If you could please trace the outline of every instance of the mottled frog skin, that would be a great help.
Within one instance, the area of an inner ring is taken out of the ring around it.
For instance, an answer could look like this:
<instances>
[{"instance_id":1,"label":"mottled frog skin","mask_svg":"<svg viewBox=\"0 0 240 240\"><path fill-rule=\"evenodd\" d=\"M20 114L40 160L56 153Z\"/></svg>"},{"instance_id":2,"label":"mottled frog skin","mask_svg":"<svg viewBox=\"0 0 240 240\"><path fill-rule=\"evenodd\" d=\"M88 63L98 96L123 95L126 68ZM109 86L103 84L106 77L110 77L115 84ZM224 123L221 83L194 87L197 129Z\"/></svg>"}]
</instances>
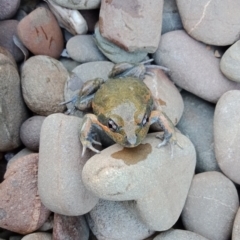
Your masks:
<instances>
[{"instance_id":1,"label":"mottled frog skin","mask_svg":"<svg viewBox=\"0 0 240 240\"><path fill-rule=\"evenodd\" d=\"M165 145L169 142L175 144L177 143L174 126L167 116L162 112L154 109L154 101L149 89L142 80L146 72L146 68L143 64L135 65L127 63L121 63L115 65L110 75L110 79L105 82L101 79L90 80L85 83L74 103L76 108L83 110L85 106L91 105L93 110L93 114L86 114L83 120L80 130L80 140L83 146L83 149L82 156L88 148L95 152L99 153L99 150L95 149L92 144L96 144L101 145L101 143L96 141L93 136L93 130L92 126L95 125L106 133L109 137L122 146L131 148L140 144L147 135L150 125L156 122L160 125L164 132L163 137L163 141L157 146L160 147Z\"/></svg>"}]
</instances>

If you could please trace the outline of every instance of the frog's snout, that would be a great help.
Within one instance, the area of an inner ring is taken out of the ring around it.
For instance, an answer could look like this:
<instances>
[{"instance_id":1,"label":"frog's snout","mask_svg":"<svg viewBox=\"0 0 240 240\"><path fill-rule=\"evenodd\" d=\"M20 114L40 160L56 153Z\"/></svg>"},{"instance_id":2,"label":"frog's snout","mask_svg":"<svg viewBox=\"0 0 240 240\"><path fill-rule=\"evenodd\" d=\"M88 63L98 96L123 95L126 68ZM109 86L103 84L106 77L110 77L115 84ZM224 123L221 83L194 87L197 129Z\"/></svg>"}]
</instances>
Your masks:
<instances>
[{"instance_id":1,"label":"frog's snout","mask_svg":"<svg viewBox=\"0 0 240 240\"><path fill-rule=\"evenodd\" d=\"M128 147L135 147L137 142L137 136L136 135L132 135L130 136L126 136L125 146L126 145Z\"/></svg>"}]
</instances>

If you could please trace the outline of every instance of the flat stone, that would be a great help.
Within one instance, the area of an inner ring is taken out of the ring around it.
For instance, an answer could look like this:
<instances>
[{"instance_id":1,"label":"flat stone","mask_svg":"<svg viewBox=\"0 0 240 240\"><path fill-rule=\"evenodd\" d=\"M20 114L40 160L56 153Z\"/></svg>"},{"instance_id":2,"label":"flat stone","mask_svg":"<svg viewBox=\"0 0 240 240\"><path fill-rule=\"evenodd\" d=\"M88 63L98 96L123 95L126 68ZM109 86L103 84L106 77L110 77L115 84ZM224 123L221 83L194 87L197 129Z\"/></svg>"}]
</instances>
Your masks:
<instances>
[{"instance_id":1,"label":"flat stone","mask_svg":"<svg viewBox=\"0 0 240 240\"><path fill-rule=\"evenodd\" d=\"M84 216L66 216L54 213L54 218L53 235L53 239L63 240L70 239L75 239L88 240L89 238L89 228L85 219Z\"/></svg>"},{"instance_id":2,"label":"flat stone","mask_svg":"<svg viewBox=\"0 0 240 240\"><path fill-rule=\"evenodd\" d=\"M188 136L193 143L196 149L197 157L196 172L216 171L220 171L215 155L214 150L213 122L213 119L215 107L214 105L192 94L185 91L181 92L183 98L184 104L184 109L182 117L180 121L177 126L177 127L184 135ZM196 125L198 130L196 132Z\"/></svg>"},{"instance_id":3,"label":"flat stone","mask_svg":"<svg viewBox=\"0 0 240 240\"><path fill-rule=\"evenodd\" d=\"M32 154L27 156L20 158L10 165L6 172L4 177L5 179L0 185L0 206L1 212L0 227L22 234L30 233L38 229L45 221L49 217L50 211L42 204L38 194L37 183L38 161L38 154Z\"/></svg>"},{"instance_id":4,"label":"flat stone","mask_svg":"<svg viewBox=\"0 0 240 240\"><path fill-rule=\"evenodd\" d=\"M154 238L152 239L155 240L208 240L207 238L200 236L200 235L193 232L188 231L184 230L176 229L171 229L169 230L161 233Z\"/></svg>"},{"instance_id":5,"label":"flat stone","mask_svg":"<svg viewBox=\"0 0 240 240\"><path fill-rule=\"evenodd\" d=\"M225 52L222 57L220 62L220 66L221 70L226 77L231 80L238 82L240 82L240 71L239 67L240 61L240 53L239 55L240 49L240 40L236 42L231 46Z\"/></svg>"},{"instance_id":6,"label":"flat stone","mask_svg":"<svg viewBox=\"0 0 240 240\"><path fill-rule=\"evenodd\" d=\"M0 20L3 20L8 19L14 16L14 15L17 11L19 7L21 1L19 0L10 0L12 1L6 0L1 0L0 3ZM0 28L1 30L1 26Z\"/></svg>"},{"instance_id":7,"label":"flat stone","mask_svg":"<svg viewBox=\"0 0 240 240\"><path fill-rule=\"evenodd\" d=\"M230 238L233 226L234 219L236 214L239 207L239 203L238 194L236 188L232 182L226 177L222 173L211 171L213 172L206 172L195 175L192 182L185 205L182 214L182 220L184 225L187 230L197 233L208 239L215 240L227 240Z\"/></svg>"},{"instance_id":8,"label":"flat stone","mask_svg":"<svg viewBox=\"0 0 240 240\"><path fill-rule=\"evenodd\" d=\"M33 151L38 152L39 148L40 136L41 127L43 122L46 117L40 116L32 116L34 117L29 118L21 125L20 132L20 137L24 145L29 149Z\"/></svg>"},{"instance_id":9,"label":"flat stone","mask_svg":"<svg viewBox=\"0 0 240 240\"><path fill-rule=\"evenodd\" d=\"M144 82L150 90L152 94L155 104L156 109L162 111L167 115L174 125L176 125L179 121L183 113L184 106L183 101L181 95L176 87L163 71L157 68L153 68L148 70L148 71L152 73L152 76L146 75L144 81ZM155 124L150 128L155 130L153 131L159 131L163 129L159 128L159 124Z\"/></svg>"},{"instance_id":10,"label":"flat stone","mask_svg":"<svg viewBox=\"0 0 240 240\"><path fill-rule=\"evenodd\" d=\"M82 146L80 142L78 134L81 122L81 119L73 116L69 116L60 113L56 114L53 114L49 116L44 120L41 131L39 155L40 155L38 177L38 182L39 194L44 205L49 208L53 212L68 216L75 216L82 215L90 211L95 206L98 201L98 198L90 193L83 184L82 177L82 169L85 163L94 153L90 150L85 153L84 157L81 157L82 151Z\"/></svg>"},{"instance_id":11,"label":"flat stone","mask_svg":"<svg viewBox=\"0 0 240 240\"><path fill-rule=\"evenodd\" d=\"M240 17L238 9L240 9L240 2L237 0L223 1L219 1L215 2L210 0L194 1L188 0L186 1L176 0L180 15L185 29L189 35L198 40L207 44L213 45L224 46L232 44L239 39L240 29Z\"/></svg>"},{"instance_id":12,"label":"flat stone","mask_svg":"<svg viewBox=\"0 0 240 240\"><path fill-rule=\"evenodd\" d=\"M240 141L240 137L238 133L240 130L239 122L240 114L239 110L240 104L239 100L240 98L240 90L233 90L224 94L217 103L214 115L214 136L215 150L216 158L220 168L226 176L236 183L240 184L240 178L239 174L240 166L240 151L239 147Z\"/></svg>"},{"instance_id":13,"label":"flat stone","mask_svg":"<svg viewBox=\"0 0 240 240\"><path fill-rule=\"evenodd\" d=\"M95 207L86 215L89 226L95 236L96 236L97 240L114 240L137 239L144 239L149 236L150 236L154 233L138 216L136 211L132 208L133 202L129 201L123 201L125 202L117 201L107 201L101 199Z\"/></svg>"},{"instance_id":14,"label":"flat stone","mask_svg":"<svg viewBox=\"0 0 240 240\"><path fill-rule=\"evenodd\" d=\"M22 240L51 240L52 238L52 234L48 233L40 232L34 232L36 233L32 233L27 235L22 238Z\"/></svg>"},{"instance_id":15,"label":"flat stone","mask_svg":"<svg viewBox=\"0 0 240 240\"><path fill-rule=\"evenodd\" d=\"M14 44L13 40L13 36L16 35L17 35L17 27L19 22L16 20L6 20L4 21L0 21L0 46L6 48L13 56L15 60L16 61L18 62L23 60L23 54L19 48ZM10 2L12 2L11 0ZM1 5L1 2L0 4ZM0 8L1 10L1 7Z\"/></svg>"},{"instance_id":16,"label":"flat stone","mask_svg":"<svg viewBox=\"0 0 240 240\"><path fill-rule=\"evenodd\" d=\"M81 10L90 9L94 9L99 8L101 0L73 0L75 1L69 0L52 0L56 3L61 6L72 9L77 9Z\"/></svg>"},{"instance_id":17,"label":"flat stone","mask_svg":"<svg viewBox=\"0 0 240 240\"><path fill-rule=\"evenodd\" d=\"M147 56L147 52L145 51L140 51L130 52L126 51L115 44L111 42L102 36L99 31L99 27L98 24L96 24L94 32L94 37L96 38L96 42L99 49L105 56L113 62L115 63L124 62L135 63L143 61Z\"/></svg>"},{"instance_id":18,"label":"flat stone","mask_svg":"<svg viewBox=\"0 0 240 240\"><path fill-rule=\"evenodd\" d=\"M78 35L71 38L70 39L67 43L67 51L70 57L74 60L81 63L97 61L102 61L106 60L106 58L98 48L96 44L92 35Z\"/></svg>"},{"instance_id":19,"label":"flat stone","mask_svg":"<svg viewBox=\"0 0 240 240\"><path fill-rule=\"evenodd\" d=\"M152 0L146 1L142 0L134 1L129 2L128 0L124 0L120 1L116 0L112 0L110 1L102 1L100 11L99 22L100 32L103 37L129 52L142 51L150 53L154 53L158 46L160 40L162 20L163 0Z\"/></svg>"},{"instance_id":20,"label":"flat stone","mask_svg":"<svg viewBox=\"0 0 240 240\"><path fill-rule=\"evenodd\" d=\"M23 66L21 74L22 78L22 89L24 100L29 108L35 113L41 115L46 116L53 113L58 112L63 112L66 106L58 104L64 101L64 89L65 83L69 75L67 71L61 63L53 58L46 56L33 56L26 61Z\"/></svg>"},{"instance_id":21,"label":"flat stone","mask_svg":"<svg viewBox=\"0 0 240 240\"><path fill-rule=\"evenodd\" d=\"M176 30L162 35L158 49L153 56L155 62L159 65L164 66L170 69L169 76L178 86L210 102L216 103L223 93L233 89L240 89L240 84L229 80L222 74L219 67L220 59L215 57L212 49L204 44L197 41L192 38L183 30Z\"/></svg>"},{"instance_id":22,"label":"flat stone","mask_svg":"<svg viewBox=\"0 0 240 240\"><path fill-rule=\"evenodd\" d=\"M21 145L20 136L20 126L25 120L28 116L28 112L23 100L21 92L20 81L18 71L16 68L16 63L13 62L12 58L8 58L8 57L1 53L0 54L0 140L1 138L0 145L0 151L4 152L15 149Z\"/></svg>"},{"instance_id":23,"label":"flat stone","mask_svg":"<svg viewBox=\"0 0 240 240\"><path fill-rule=\"evenodd\" d=\"M44 55L49 56L55 58L59 58L60 55L63 49L64 42L63 41L63 36L60 28L57 21L52 13L47 9L43 7L37 8L20 21L17 28L18 35L23 44L35 55Z\"/></svg>"},{"instance_id":24,"label":"flat stone","mask_svg":"<svg viewBox=\"0 0 240 240\"><path fill-rule=\"evenodd\" d=\"M100 154L94 156L87 161L83 168L82 176L85 186L95 195L103 199L113 201L125 201L134 200L134 204L131 205L132 211L136 211L138 215L149 228L156 231L163 231L172 227L179 217L183 208L194 172L196 160L195 150L189 139L177 132L177 137L179 144L184 148L182 149L176 145L172 146L173 156L172 156L170 147L166 146L161 148L156 148L160 140L155 137L156 132L148 135L138 147L132 148L124 148L118 144L112 146L103 150Z\"/></svg>"}]
</instances>

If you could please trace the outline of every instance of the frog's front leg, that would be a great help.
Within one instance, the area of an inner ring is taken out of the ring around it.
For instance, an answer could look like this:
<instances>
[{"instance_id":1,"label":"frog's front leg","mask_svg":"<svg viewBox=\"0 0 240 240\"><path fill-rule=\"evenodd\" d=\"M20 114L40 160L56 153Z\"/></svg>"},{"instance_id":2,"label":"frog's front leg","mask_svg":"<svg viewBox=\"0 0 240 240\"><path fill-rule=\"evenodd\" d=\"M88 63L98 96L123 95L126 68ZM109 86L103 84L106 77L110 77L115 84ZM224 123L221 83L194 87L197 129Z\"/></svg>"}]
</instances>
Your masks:
<instances>
[{"instance_id":1,"label":"frog's front leg","mask_svg":"<svg viewBox=\"0 0 240 240\"><path fill-rule=\"evenodd\" d=\"M180 147L181 147L178 143L177 141L175 128L173 124L169 118L163 112L156 110L154 111L152 111L149 120L151 125L152 124L156 122L157 122L163 130L164 132L163 136L163 141L160 143L159 143L157 147L159 148L169 143L174 145L176 144ZM158 134L157 137L159 137Z\"/></svg>"}]
</instances>

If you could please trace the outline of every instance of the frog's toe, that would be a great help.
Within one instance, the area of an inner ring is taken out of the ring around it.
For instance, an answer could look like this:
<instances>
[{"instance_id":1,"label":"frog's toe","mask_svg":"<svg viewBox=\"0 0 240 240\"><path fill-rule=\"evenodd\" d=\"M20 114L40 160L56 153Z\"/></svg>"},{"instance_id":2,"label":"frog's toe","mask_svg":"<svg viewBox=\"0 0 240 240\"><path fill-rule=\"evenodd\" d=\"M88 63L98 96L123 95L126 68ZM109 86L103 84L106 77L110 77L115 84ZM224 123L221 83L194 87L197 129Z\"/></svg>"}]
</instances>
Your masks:
<instances>
[{"instance_id":1,"label":"frog's toe","mask_svg":"<svg viewBox=\"0 0 240 240\"><path fill-rule=\"evenodd\" d=\"M93 147L91 142L87 141L86 142L84 145L83 143L82 156L83 157L85 153L87 148L88 148L94 152L99 153L100 153L100 151ZM100 144L101 146L101 143Z\"/></svg>"}]
</instances>

